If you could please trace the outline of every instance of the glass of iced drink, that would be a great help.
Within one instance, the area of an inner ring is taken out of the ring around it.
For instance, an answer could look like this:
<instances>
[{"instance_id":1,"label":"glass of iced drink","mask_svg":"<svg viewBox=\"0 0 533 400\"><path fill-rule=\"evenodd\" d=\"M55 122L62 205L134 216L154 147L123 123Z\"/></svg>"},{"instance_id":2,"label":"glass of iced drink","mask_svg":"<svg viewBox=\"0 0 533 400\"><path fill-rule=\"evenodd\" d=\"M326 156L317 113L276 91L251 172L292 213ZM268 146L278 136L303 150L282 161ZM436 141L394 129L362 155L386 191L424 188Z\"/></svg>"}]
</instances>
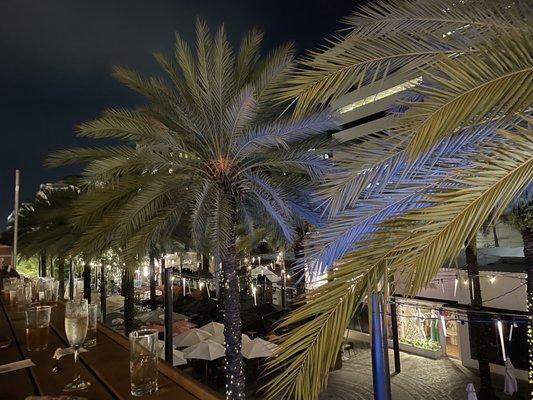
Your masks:
<instances>
[{"instance_id":1,"label":"glass of iced drink","mask_svg":"<svg viewBox=\"0 0 533 400\"><path fill-rule=\"evenodd\" d=\"M144 329L129 333L130 353L130 368L131 394L134 396L142 396L152 394L158 390L158 331L150 329Z\"/></svg>"},{"instance_id":2,"label":"glass of iced drink","mask_svg":"<svg viewBox=\"0 0 533 400\"><path fill-rule=\"evenodd\" d=\"M84 345L85 348L92 347L96 345L97 341L97 331L98 309L98 304L88 304L88 326L87 333Z\"/></svg>"},{"instance_id":3,"label":"glass of iced drink","mask_svg":"<svg viewBox=\"0 0 533 400\"><path fill-rule=\"evenodd\" d=\"M49 328L51 308L50 306L37 306L35 307L30 307L25 310L26 332L26 342L28 351L38 351L46 349L48 345L49 332Z\"/></svg>"}]
</instances>

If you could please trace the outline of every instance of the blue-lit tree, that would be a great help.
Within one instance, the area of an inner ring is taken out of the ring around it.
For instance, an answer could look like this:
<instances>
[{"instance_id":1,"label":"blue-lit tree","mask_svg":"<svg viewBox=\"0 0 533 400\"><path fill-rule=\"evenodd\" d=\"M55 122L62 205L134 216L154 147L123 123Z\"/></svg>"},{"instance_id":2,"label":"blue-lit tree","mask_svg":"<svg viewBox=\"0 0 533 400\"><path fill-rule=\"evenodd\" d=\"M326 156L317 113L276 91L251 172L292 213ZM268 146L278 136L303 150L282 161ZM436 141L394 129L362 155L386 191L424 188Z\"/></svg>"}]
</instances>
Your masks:
<instances>
[{"instance_id":1,"label":"blue-lit tree","mask_svg":"<svg viewBox=\"0 0 533 400\"><path fill-rule=\"evenodd\" d=\"M329 48L311 53L296 69L282 98L296 102L296 112L307 113L350 91L381 80L394 73L403 73L414 82L411 93L390 111L398 113L390 130L381 134L363 137L362 142L348 147L334 160L339 168L327 176L316 201L329 218L327 225L315 232L309 243L313 249L304 263L307 271L315 276L326 273L327 283L306 294L306 302L282 323L298 325L281 339L278 355L269 362L273 376L267 386L269 399L281 395L296 399L316 399L334 362L348 321L370 292L378 290L396 276L401 276L412 295L429 282L440 268L455 257L464 245L472 240L484 222L494 220L533 178L533 144L529 111L533 101L533 37L530 25L531 5L528 1L508 2L485 0L460 2L449 0L409 0L389 2L381 1L369 3L346 19L350 29L344 36L333 39ZM492 389L483 375L480 398L490 398Z\"/></svg>"}]
</instances>

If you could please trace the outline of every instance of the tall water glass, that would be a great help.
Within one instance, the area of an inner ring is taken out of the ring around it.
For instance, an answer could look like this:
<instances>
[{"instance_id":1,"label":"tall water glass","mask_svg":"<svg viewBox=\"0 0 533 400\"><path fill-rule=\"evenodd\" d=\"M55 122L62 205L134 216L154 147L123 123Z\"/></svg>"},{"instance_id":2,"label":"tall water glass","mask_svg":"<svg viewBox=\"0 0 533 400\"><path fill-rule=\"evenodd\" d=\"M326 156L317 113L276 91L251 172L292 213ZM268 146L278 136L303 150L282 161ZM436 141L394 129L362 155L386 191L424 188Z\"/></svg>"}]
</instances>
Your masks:
<instances>
[{"instance_id":1,"label":"tall water glass","mask_svg":"<svg viewBox=\"0 0 533 400\"><path fill-rule=\"evenodd\" d=\"M130 353L130 370L131 392L132 396L142 396L154 393L158 390L158 331L150 329L144 329L129 333Z\"/></svg>"},{"instance_id":2,"label":"tall water glass","mask_svg":"<svg viewBox=\"0 0 533 400\"><path fill-rule=\"evenodd\" d=\"M82 299L80 300L70 300L65 303L65 330L68 341L70 345L74 350L74 356L75 364L74 366L75 372L73 381L65 386L64 391L74 391L86 389L92 384L84 380L76 371L79 355L79 351L85 340L88 324L88 305L87 300Z\"/></svg>"},{"instance_id":3,"label":"tall water glass","mask_svg":"<svg viewBox=\"0 0 533 400\"><path fill-rule=\"evenodd\" d=\"M49 328L51 308L50 306L38 306L36 307L30 307L25 310L26 336L26 342L28 351L38 351L46 349L48 345L49 332Z\"/></svg>"},{"instance_id":4,"label":"tall water glass","mask_svg":"<svg viewBox=\"0 0 533 400\"><path fill-rule=\"evenodd\" d=\"M84 294L84 283L83 279L75 279L74 282L74 299L82 299Z\"/></svg>"},{"instance_id":5,"label":"tall water glass","mask_svg":"<svg viewBox=\"0 0 533 400\"><path fill-rule=\"evenodd\" d=\"M88 309L88 327L87 334L84 345L85 348L92 347L96 345L97 341L97 331L98 309L98 304L89 304Z\"/></svg>"}]
</instances>

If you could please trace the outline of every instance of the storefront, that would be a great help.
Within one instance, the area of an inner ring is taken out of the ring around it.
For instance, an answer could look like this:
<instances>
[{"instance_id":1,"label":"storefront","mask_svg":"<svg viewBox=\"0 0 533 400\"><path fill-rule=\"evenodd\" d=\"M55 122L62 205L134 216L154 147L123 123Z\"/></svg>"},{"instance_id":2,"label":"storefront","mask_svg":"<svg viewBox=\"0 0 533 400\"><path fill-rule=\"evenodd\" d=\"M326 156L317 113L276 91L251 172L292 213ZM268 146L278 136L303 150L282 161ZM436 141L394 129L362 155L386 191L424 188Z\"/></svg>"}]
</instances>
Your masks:
<instances>
[{"instance_id":1,"label":"storefront","mask_svg":"<svg viewBox=\"0 0 533 400\"><path fill-rule=\"evenodd\" d=\"M454 313L449 311L442 311L442 305L437 303L416 300L416 302L397 300L397 307L398 335L400 345L400 350L434 359L440 358L444 356L459 358L459 352L458 333L456 317ZM389 337L392 337L392 330L389 323Z\"/></svg>"}]
</instances>

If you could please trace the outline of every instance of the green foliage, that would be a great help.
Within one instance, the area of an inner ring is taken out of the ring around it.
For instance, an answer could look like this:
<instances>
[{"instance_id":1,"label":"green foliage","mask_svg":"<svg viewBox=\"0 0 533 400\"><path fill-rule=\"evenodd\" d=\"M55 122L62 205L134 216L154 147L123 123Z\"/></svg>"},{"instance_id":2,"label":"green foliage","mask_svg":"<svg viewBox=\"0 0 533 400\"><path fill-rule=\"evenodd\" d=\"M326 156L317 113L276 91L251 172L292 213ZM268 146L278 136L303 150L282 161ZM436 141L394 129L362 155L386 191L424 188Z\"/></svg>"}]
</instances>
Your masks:
<instances>
[{"instance_id":1,"label":"green foliage","mask_svg":"<svg viewBox=\"0 0 533 400\"><path fill-rule=\"evenodd\" d=\"M39 263L38 257L31 257L29 258L25 258L17 260L17 271L25 276L30 277L38 277Z\"/></svg>"}]
</instances>

